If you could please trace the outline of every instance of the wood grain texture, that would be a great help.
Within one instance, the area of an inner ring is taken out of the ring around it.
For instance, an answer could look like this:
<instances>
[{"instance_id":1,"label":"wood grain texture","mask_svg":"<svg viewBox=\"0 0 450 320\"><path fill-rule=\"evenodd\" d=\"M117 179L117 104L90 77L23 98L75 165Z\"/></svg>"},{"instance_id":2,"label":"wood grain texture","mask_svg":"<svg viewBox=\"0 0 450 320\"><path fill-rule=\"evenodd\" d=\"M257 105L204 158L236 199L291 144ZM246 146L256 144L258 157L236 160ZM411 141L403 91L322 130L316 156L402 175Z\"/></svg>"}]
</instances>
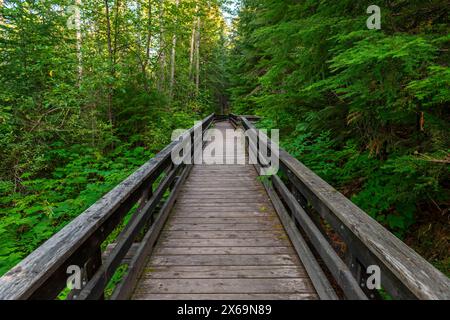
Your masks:
<instances>
[{"instance_id":1,"label":"wood grain texture","mask_svg":"<svg viewBox=\"0 0 450 320\"><path fill-rule=\"evenodd\" d=\"M145 274L144 277L149 278L164 278L171 279L176 278L199 279L214 279L245 278L307 278L307 274L301 269L294 265L292 266L162 266L154 267Z\"/></svg>"},{"instance_id":2,"label":"wood grain texture","mask_svg":"<svg viewBox=\"0 0 450 320\"><path fill-rule=\"evenodd\" d=\"M277 230L282 228L281 224L272 223L268 222L268 223L261 222L257 224L251 223L223 223L219 224L209 223L196 223L190 224L184 223L170 224L166 230L171 231L232 231L266 231Z\"/></svg>"},{"instance_id":3,"label":"wood grain texture","mask_svg":"<svg viewBox=\"0 0 450 320\"><path fill-rule=\"evenodd\" d=\"M182 299L261 299L318 299L317 295L307 274L283 228L253 165L246 165L195 165L181 191L176 204L136 288L133 298L142 300L167 299L173 300ZM215 127L223 130L231 128L230 123L217 123ZM231 139L225 139L224 143L231 143Z\"/></svg>"},{"instance_id":4,"label":"wood grain texture","mask_svg":"<svg viewBox=\"0 0 450 320\"><path fill-rule=\"evenodd\" d=\"M292 248L288 247L278 247L274 246L272 247L188 247L190 248L182 247L162 247L156 250L155 254L160 255L225 255L268 255L289 254L293 253Z\"/></svg>"},{"instance_id":5,"label":"wood grain texture","mask_svg":"<svg viewBox=\"0 0 450 320\"><path fill-rule=\"evenodd\" d=\"M210 294L191 294L193 293L185 294L158 294L140 293L136 293L134 297L137 300L256 300L254 301L266 300L316 300L317 298L315 294L294 294L290 293L278 294Z\"/></svg>"},{"instance_id":6,"label":"wood grain texture","mask_svg":"<svg viewBox=\"0 0 450 320\"><path fill-rule=\"evenodd\" d=\"M254 279L182 279L177 278L173 279L150 279L144 278L135 292L136 294L149 293L170 293L174 294L178 293L191 294L253 294L286 293L306 293L311 294L314 290L309 280L304 278L294 278L282 279L278 278Z\"/></svg>"}]
</instances>

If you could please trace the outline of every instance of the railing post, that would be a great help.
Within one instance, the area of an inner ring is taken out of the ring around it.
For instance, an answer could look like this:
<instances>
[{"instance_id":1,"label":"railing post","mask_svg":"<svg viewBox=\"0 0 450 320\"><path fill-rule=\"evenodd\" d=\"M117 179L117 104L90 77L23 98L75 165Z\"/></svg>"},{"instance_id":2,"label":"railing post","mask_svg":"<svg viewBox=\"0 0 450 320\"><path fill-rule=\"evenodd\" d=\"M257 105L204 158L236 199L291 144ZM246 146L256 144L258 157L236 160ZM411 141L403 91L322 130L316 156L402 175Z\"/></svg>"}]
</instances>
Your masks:
<instances>
[{"instance_id":1,"label":"railing post","mask_svg":"<svg viewBox=\"0 0 450 320\"><path fill-rule=\"evenodd\" d=\"M150 186L144 191L140 200L139 199L139 203L138 210L140 210L144 207L148 200L152 197L153 193L153 187L151 183Z\"/></svg>"},{"instance_id":2,"label":"railing post","mask_svg":"<svg viewBox=\"0 0 450 320\"><path fill-rule=\"evenodd\" d=\"M101 266L102 264L102 252L100 247L98 247L94 254L86 263L84 268L85 270L86 279L86 283L92 278ZM104 300L105 298L104 293L103 293L100 298L99 300Z\"/></svg>"},{"instance_id":3,"label":"railing post","mask_svg":"<svg viewBox=\"0 0 450 320\"><path fill-rule=\"evenodd\" d=\"M260 154L260 142L259 131L257 130L255 130L256 138L256 150L257 154L256 155L256 159L259 166L261 167Z\"/></svg>"},{"instance_id":4,"label":"railing post","mask_svg":"<svg viewBox=\"0 0 450 320\"><path fill-rule=\"evenodd\" d=\"M83 265L78 265L81 269L81 288L73 288L67 296L67 300L74 300L78 299L79 294L89 281L95 274L102 265L102 252L98 242L94 240L95 241L91 241L93 246L97 246L97 248L92 250L92 254L86 261ZM104 293L100 299L100 300L104 300Z\"/></svg>"}]
</instances>

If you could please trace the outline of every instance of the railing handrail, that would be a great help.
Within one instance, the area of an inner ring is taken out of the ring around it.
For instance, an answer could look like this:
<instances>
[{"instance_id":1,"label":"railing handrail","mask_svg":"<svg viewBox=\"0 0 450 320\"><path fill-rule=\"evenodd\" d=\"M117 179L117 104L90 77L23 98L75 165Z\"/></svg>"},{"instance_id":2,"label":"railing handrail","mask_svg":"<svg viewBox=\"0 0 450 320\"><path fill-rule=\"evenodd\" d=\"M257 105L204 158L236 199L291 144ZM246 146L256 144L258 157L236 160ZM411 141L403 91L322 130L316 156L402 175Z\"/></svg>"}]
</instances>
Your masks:
<instances>
[{"instance_id":1,"label":"railing handrail","mask_svg":"<svg viewBox=\"0 0 450 320\"><path fill-rule=\"evenodd\" d=\"M87 241L103 228L103 224L130 198L134 198L132 204L136 203L149 180L156 179L161 172L161 167L171 161L171 151L181 142L177 140L172 142L154 157L138 169L126 179L72 221L0 278L0 299L2 300L30 298L37 289L50 279L54 271L58 269ZM201 121L201 125L209 124L215 118L213 113ZM188 133L192 134L197 125L190 129Z\"/></svg>"},{"instance_id":2,"label":"railing handrail","mask_svg":"<svg viewBox=\"0 0 450 320\"><path fill-rule=\"evenodd\" d=\"M418 299L450 299L450 279L432 265L417 253L338 191L322 179L303 164L280 147L279 152L280 164L290 172L298 181L304 197L313 202L313 206L325 219L328 214L332 215L333 224L339 229L334 231L339 233L341 229L346 229L353 235L348 238L349 242L355 241L360 243L349 243L356 247L362 244L364 249L379 260L388 271ZM245 116L239 116L231 115L241 120L246 128L258 130ZM271 147L271 139L267 138L268 146ZM365 252L361 252L362 257Z\"/></svg>"}]
</instances>

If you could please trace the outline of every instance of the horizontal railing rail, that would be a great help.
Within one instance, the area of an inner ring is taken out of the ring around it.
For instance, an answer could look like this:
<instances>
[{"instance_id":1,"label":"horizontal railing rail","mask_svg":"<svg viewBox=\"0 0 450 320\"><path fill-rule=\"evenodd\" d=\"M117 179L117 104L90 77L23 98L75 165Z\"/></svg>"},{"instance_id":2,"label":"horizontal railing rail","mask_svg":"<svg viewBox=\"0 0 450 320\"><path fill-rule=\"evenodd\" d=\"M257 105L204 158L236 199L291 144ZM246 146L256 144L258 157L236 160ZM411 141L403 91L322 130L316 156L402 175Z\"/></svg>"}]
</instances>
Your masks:
<instances>
[{"instance_id":1,"label":"horizontal railing rail","mask_svg":"<svg viewBox=\"0 0 450 320\"><path fill-rule=\"evenodd\" d=\"M214 120L214 115L211 115L189 130L179 141L174 141L130 176L48 240L8 272L0 278L0 299L55 299L67 288L68 268L77 265L82 271L85 286L74 289L66 296L70 299L102 299L106 287L135 241L144 232L145 234L122 279L113 294L112 299L128 298L136 281L136 276L143 267L145 259L155 242L174 202L179 187L186 177L191 167L183 164L174 165L171 156L172 151L188 139L195 143L194 139L203 139L193 134L198 130L205 131ZM102 257L102 244L110 237L111 233L119 228L128 214L132 215L125 227L119 233L115 240L115 246L106 257ZM195 148L191 148L192 153L183 157L193 157ZM170 190L168 198L163 197Z\"/></svg>"},{"instance_id":2,"label":"horizontal railing rail","mask_svg":"<svg viewBox=\"0 0 450 320\"><path fill-rule=\"evenodd\" d=\"M384 291L393 298L404 299L450 299L450 280L442 273L366 213L300 162L277 145L279 152L280 174L263 180L275 206L281 217L295 247L305 254L309 254L308 247L328 270L329 280L339 286L335 293L349 299L379 298L384 294L377 290L369 290L366 285L367 279L372 273L367 271L370 266L379 267L381 286ZM230 121L236 125L241 124L245 130L253 130L255 134L246 134L249 139L248 147L258 154L258 167L264 166L269 160L259 151L263 148L267 148L269 157L275 145L244 116L238 116L231 114ZM330 286L318 277L313 267L305 265L316 287L322 290L322 297L334 298L329 293ZM342 249L336 249L330 235L337 236L344 245ZM307 243L308 248L301 247Z\"/></svg>"}]
</instances>

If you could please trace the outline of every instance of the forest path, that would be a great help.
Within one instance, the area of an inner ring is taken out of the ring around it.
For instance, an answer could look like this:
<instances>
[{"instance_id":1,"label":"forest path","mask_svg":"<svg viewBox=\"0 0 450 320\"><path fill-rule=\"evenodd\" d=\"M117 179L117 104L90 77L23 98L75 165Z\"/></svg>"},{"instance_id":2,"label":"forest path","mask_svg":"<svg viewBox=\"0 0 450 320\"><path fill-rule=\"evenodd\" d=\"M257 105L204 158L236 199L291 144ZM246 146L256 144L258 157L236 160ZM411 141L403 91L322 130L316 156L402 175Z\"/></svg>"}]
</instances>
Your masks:
<instances>
[{"instance_id":1,"label":"forest path","mask_svg":"<svg viewBox=\"0 0 450 320\"><path fill-rule=\"evenodd\" d=\"M204 164L194 166L182 189L168 221L137 285L132 299L152 300L157 299L181 299L185 300L208 299L318 299L317 294L285 231L253 165L247 164L236 164L212 165ZM234 155L216 154L227 159L241 160L246 159L246 155L238 151ZM224 135L223 141L212 141L216 144L224 143L225 147L233 147L235 139ZM215 127L223 132L233 128L229 122L218 122ZM211 156L204 154L204 162L208 162Z\"/></svg>"}]
</instances>

